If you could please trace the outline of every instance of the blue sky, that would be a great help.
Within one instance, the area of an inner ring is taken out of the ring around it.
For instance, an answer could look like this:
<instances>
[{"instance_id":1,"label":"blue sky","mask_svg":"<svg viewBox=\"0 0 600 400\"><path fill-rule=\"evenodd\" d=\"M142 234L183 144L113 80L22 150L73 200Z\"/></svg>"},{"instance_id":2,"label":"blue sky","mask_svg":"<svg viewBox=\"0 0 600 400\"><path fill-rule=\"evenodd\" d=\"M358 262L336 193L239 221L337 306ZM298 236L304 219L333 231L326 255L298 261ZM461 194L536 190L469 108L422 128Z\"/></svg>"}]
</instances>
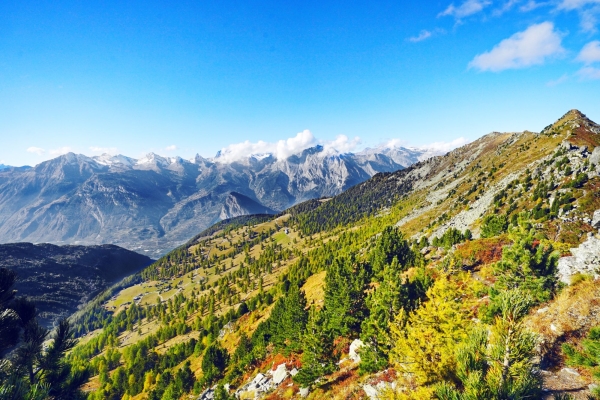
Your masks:
<instances>
[{"instance_id":1,"label":"blue sky","mask_svg":"<svg viewBox=\"0 0 600 400\"><path fill-rule=\"evenodd\" d=\"M165 156L176 155L188 158L197 153L207 157L234 143L239 151L273 147L277 141L296 138L284 144L329 143L344 151L394 141L415 146L472 140L491 131L540 130L574 107L600 123L600 23L600 0L474 0L409 2L399 1L311 2L221 1L143 2L7 1L0 2L0 163L12 165L34 164L67 151L94 155L105 151L137 157L152 151Z\"/></svg>"}]
</instances>

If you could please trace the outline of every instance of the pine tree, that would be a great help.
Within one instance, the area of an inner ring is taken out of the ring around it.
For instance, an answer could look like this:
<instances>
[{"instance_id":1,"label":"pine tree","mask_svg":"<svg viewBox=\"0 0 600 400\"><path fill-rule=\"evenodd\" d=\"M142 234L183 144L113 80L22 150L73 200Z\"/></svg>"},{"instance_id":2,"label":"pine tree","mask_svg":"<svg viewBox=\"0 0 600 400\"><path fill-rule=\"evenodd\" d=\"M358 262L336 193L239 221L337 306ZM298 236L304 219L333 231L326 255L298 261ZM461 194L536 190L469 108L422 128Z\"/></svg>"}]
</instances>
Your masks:
<instances>
[{"instance_id":1,"label":"pine tree","mask_svg":"<svg viewBox=\"0 0 600 400\"><path fill-rule=\"evenodd\" d=\"M292 379L305 387L311 385L317 378L334 370L334 363L332 359L333 347L333 342L331 336L327 335L324 329L324 322L323 313L318 311L313 304L310 309L305 332L302 338L302 367L298 374Z\"/></svg>"},{"instance_id":2,"label":"pine tree","mask_svg":"<svg viewBox=\"0 0 600 400\"><path fill-rule=\"evenodd\" d=\"M359 331L360 324L366 315L365 292L367 279L366 272L366 268L360 268L352 257L337 257L332 263L326 274L324 293L324 306L323 310L325 317L325 323L328 330L333 337L352 335Z\"/></svg>"},{"instance_id":3,"label":"pine tree","mask_svg":"<svg viewBox=\"0 0 600 400\"><path fill-rule=\"evenodd\" d=\"M440 400L454 400L487 399L493 400L539 398L542 386L541 375L534 361L536 337L525 329L521 320L526 314L531 302L518 291L513 290L502 294L502 315L497 317L490 333L484 326L474 329L465 342L457 349L456 356L457 361L456 374L460 382L460 389L455 388L451 382L446 382L438 386L436 393Z\"/></svg>"},{"instance_id":4,"label":"pine tree","mask_svg":"<svg viewBox=\"0 0 600 400\"><path fill-rule=\"evenodd\" d=\"M386 265L391 264L393 259L396 258L399 265L407 268L415 258L407 241L405 240L401 231L396 226L388 226L383 231L377 240L374 248L370 253L370 263L373 268L373 272L377 275L381 273Z\"/></svg>"},{"instance_id":5,"label":"pine tree","mask_svg":"<svg viewBox=\"0 0 600 400\"><path fill-rule=\"evenodd\" d=\"M218 343L214 343L208 346L204 354L201 366L203 374L204 374L203 379L206 384L209 384L222 375L227 365L228 359L228 355L227 351L220 347Z\"/></svg>"},{"instance_id":6,"label":"pine tree","mask_svg":"<svg viewBox=\"0 0 600 400\"><path fill-rule=\"evenodd\" d=\"M383 279L379 286L367 297L367 304L369 311L369 317L362 322L361 337L365 345L360 352L361 358L360 373L380 371L388 364L388 354L391 344L388 327L392 319L402 308L407 307L408 299L408 289L403 283L400 275L402 269L395 257L391 264L385 266L382 273Z\"/></svg>"}]
</instances>

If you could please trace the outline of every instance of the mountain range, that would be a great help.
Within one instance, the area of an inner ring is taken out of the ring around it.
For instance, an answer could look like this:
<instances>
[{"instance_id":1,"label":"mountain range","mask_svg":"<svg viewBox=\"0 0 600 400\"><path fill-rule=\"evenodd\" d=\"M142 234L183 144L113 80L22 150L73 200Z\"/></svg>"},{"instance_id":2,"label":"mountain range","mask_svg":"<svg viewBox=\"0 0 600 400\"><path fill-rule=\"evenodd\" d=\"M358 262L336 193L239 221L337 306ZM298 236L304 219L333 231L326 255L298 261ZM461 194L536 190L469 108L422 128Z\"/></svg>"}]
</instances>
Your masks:
<instances>
[{"instance_id":1,"label":"mountain range","mask_svg":"<svg viewBox=\"0 0 600 400\"><path fill-rule=\"evenodd\" d=\"M255 154L231 162L223 153L209 159L197 155L192 161L176 157L167 158L151 153L140 159L108 154L92 157L69 153L29 168L11 168L0 170L0 243L23 241L91 245L109 243L154 256L158 256L183 243L198 232L223 219L249 214L273 214L308 199L334 196L380 172L397 171L431 155L431 151L397 147L369 149L356 153L343 153L321 146L314 146L283 160L272 154Z\"/></svg>"}]
</instances>

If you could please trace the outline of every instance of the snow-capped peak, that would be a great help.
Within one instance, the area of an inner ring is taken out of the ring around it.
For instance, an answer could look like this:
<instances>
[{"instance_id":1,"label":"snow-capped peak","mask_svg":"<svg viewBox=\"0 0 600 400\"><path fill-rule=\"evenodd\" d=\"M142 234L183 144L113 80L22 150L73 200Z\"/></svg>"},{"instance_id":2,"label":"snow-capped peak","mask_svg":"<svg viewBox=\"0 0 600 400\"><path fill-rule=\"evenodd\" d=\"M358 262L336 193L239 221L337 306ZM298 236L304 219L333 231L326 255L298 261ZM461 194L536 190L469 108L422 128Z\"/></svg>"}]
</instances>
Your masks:
<instances>
[{"instance_id":1,"label":"snow-capped peak","mask_svg":"<svg viewBox=\"0 0 600 400\"><path fill-rule=\"evenodd\" d=\"M149 153L141 159L137 160L136 165L143 165L154 164L163 166L167 166L169 165L174 161L170 159L172 158L166 158L151 152L152 153Z\"/></svg>"},{"instance_id":2,"label":"snow-capped peak","mask_svg":"<svg viewBox=\"0 0 600 400\"><path fill-rule=\"evenodd\" d=\"M111 166L117 164L121 164L127 166L131 166L135 164L136 160L126 156L122 155L112 155L105 153L99 156L91 157L98 163L104 165Z\"/></svg>"}]
</instances>

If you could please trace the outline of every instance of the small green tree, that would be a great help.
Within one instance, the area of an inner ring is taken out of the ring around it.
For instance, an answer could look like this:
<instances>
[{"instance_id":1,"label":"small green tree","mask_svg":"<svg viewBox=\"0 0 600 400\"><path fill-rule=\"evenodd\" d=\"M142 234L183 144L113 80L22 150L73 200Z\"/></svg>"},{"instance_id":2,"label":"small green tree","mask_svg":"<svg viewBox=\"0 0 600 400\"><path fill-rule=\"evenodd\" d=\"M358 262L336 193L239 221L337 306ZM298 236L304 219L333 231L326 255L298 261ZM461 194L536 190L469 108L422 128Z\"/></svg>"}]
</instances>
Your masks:
<instances>
[{"instance_id":1,"label":"small green tree","mask_svg":"<svg viewBox=\"0 0 600 400\"><path fill-rule=\"evenodd\" d=\"M591 329L586 338L581 343L581 349L579 351L569 344L565 344L562 346L563 352L566 356L567 362L570 365L583 367L589 369L596 380L600 380L600 326ZM596 398L600 398L600 388L596 388L593 393Z\"/></svg>"},{"instance_id":2,"label":"small green tree","mask_svg":"<svg viewBox=\"0 0 600 400\"><path fill-rule=\"evenodd\" d=\"M391 347L391 342L388 327L394 316L403 308L408 308L408 288L403 284L401 275L402 269L395 257L391 264L385 266L382 273L383 279L379 286L368 296L367 301L370 316L362 322L362 327L361 337L366 345L360 349L361 362L359 367L360 373L371 373L383 369L388 363L388 353Z\"/></svg>"},{"instance_id":3,"label":"small green tree","mask_svg":"<svg viewBox=\"0 0 600 400\"><path fill-rule=\"evenodd\" d=\"M457 400L488 399L493 400L538 398L541 393L542 382L539 370L534 362L536 337L525 329L521 321L526 314L531 301L518 291L513 290L501 294L502 314L497 317L490 333L485 327L477 327L456 351L456 375L461 383L460 388L455 387L453 382L446 381L437 387L437 397L441 400Z\"/></svg>"},{"instance_id":4,"label":"small green tree","mask_svg":"<svg viewBox=\"0 0 600 400\"><path fill-rule=\"evenodd\" d=\"M481 238L488 238L500 235L502 233L506 232L508 225L508 220L506 216L497 214L490 215L486 215L483 220L481 227Z\"/></svg>"},{"instance_id":5,"label":"small green tree","mask_svg":"<svg viewBox=\"0 0 600 400\"><path fill-rule=\"evenodd\" d=\"M209 384L216 380L224 371L227 365L228 359L228 354L226 350L219 346L220 345L216 342L207 347L204 355L201 366L203 374L203 381L207 384Z\"/></svg>"}]
</instances>

